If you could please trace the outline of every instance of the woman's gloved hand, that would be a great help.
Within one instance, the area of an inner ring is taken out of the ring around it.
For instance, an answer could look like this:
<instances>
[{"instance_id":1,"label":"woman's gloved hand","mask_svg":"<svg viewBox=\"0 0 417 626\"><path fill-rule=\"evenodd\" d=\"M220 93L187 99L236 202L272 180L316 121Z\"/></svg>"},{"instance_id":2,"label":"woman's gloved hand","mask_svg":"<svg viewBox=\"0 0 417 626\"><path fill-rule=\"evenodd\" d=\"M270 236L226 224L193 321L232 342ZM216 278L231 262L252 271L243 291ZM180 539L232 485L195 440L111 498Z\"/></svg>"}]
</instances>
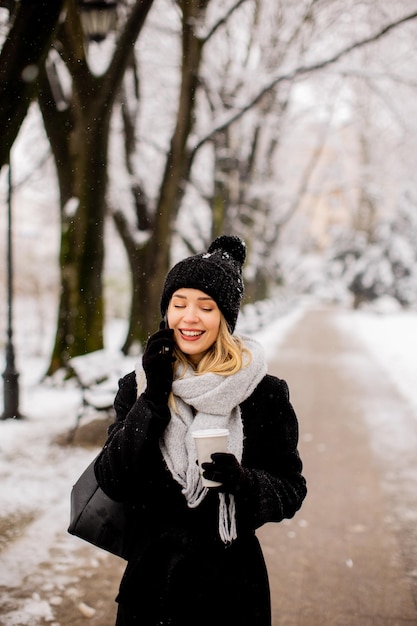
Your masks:
<instances>
[{"instance_id":1,"label":"woman's gloved hand","mask_svg":"<svg viewBox=\"0 0 417 626\"><path fill-rule=\"evenodd\" d=\"M143 354L142 361L143 368L147 379L147 385L144 393L144 397L156 405L162 405L167 404L171 390L173 378L173 363L175 360L173 353L175 345L173 329L162 328L149 337Z\"/></svg>"},{"instance_id":2,"label":"woman's gloved hand","mask_svg":"<svg viewBox=\"0 0 417 626\"><path fill-rule=\"evenodd\" d=\"M202 464L203 473L203 477L210 480L222 483L218 488L219 491L235 494L239 492L248 483L247 473L240 464L236 457L230 453L219 452L211 455L212 462L206 462Z\"/></svg>"}]
</instances>

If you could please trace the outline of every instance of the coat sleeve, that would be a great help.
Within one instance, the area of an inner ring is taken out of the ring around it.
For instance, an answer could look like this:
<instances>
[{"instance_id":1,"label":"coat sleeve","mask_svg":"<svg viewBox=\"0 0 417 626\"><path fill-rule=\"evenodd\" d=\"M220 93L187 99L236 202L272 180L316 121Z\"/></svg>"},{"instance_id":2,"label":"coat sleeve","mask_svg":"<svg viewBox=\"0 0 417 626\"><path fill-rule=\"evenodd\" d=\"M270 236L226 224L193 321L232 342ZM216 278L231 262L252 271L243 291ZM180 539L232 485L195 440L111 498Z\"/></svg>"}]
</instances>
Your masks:
<instances>
[{"instance_id":1,"label":"coat sleeve","mask_svg":"<svg viewBox=\"0 0 417 626\"><path fill-rule=\"evenodd\" d=\"M150 471L149 465L156 456L152 453L158 446L159 437L170 420L170 412L168 407L157 407L143 397L143 393L138 399L135 374L133 371L119 381L119 389L114 402L116 421L109 427L107 441L98 456L95 465L95 473L98 484L107 495L114 500L121 501L128 500L146 478Z\"/></svg>"},{"instance_id":2,"label":"coat sleeve","mask_svg":"<svg viewBox=\"0 0 417 626\"><path fill-rule=\"evenodd\" d=\"M307 493L306 482L302 474L302 463L298 451L298 421L290 401L288 387L285 381L272 376L266 376L252 395L241 407L245 433L245 444L242 462L247 478L247 486L244 505L255 529L268 522L278 522L285 518L292 518L301 505Z\"/></svg>"}]
</instances>

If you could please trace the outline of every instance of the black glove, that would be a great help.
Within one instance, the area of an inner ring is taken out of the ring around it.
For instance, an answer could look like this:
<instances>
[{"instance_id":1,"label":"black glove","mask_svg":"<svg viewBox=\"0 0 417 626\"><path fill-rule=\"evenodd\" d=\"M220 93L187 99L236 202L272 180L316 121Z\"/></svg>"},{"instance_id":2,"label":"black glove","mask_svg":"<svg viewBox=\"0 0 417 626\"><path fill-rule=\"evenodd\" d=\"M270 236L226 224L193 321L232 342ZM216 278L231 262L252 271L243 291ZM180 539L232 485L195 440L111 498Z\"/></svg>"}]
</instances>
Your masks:
<instances>
[{"instance_id":1,"label":"black glove","mask_svg":"<svg viewBox=\"0 0 417 626\"><path fill-rule=\"evenodd\" d=\"M211 455L212 462L206 462L202 464L203 473L203 477L207 479L223 483L218 488L219 491L235 494L241 491L247 485L248 481L247 473L242 467L235 456L230 453L219 452Z\"/></svg>"},{"instance_id":2,"label":"black glove","mask_svg":"<svg viewBox=\"0 0 417 626\"><path fill-rule=\"evenodd\" d=\"M144 394L145 398L149 400L158 406L165 405L168 401L171 390L173 378L173 363L176 359L172 356L175 345L173 330L164 328L151 335L148 339L142 359L142 364L146 375L147 385Z\"/></svg>"}]
</instances>

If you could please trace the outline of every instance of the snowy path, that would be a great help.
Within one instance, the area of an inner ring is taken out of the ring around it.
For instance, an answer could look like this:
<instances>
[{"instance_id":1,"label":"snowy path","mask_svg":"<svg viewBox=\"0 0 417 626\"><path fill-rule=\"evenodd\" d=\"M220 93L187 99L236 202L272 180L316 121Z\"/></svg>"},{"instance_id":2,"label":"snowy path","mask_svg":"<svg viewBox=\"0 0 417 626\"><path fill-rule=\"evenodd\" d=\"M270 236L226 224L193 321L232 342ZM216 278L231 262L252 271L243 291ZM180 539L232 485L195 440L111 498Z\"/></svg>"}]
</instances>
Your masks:
<instances>
[{"instance_id":1,"label":"snowy path","mask_svg":"<svg viewBox=\"0 0 417 626\"><path fill-rule=\"evenodd\" d=\"M260 532L269 566L273 596L274 626L386 626L417 624L417 540L416 523L417 501L417 426L412 407L397 390L372 353L367 350L343 315L333 311L312 310L306 313L289 334L271 362L271 370L289 382L292 400L300 420L300 447L309 488L308 498L294 519L279 525L268 524Z\"/></svg>"}]
</instances>

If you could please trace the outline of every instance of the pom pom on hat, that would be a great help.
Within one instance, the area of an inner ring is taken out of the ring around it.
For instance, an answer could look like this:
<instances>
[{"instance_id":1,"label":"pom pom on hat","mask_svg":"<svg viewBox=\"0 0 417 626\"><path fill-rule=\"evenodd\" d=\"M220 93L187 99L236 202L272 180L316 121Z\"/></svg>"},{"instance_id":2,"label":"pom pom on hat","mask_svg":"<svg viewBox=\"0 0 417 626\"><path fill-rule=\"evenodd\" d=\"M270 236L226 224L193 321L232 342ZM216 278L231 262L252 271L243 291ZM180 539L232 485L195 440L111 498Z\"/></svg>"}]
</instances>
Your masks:
<instances>
[{"instance_id":1,"label":"pom pom on hat","mask_svg":"<svg viewBox=\"0 0 417 626\"><path fill-rule=\"evenodd\" d=\"M167 275L161 298L161 314L165 315L171 298L174 292L181 288L190 288L199 289L214 299L225 318L231 332L234 331L241 303L244 293L244 288L242 276L242 266L246 258L246 245L239 237L223 235L215 239L210 245L207 252L186 258L174 266Z\"/></svg>"},{"instance_id":2,"label":"pom pom on hat","mask_svg":"<svg viewBox=\"0 0 417 626\"><path fill-rule=\"evenodd\" d=\"M235 236L229 236L223 235L214 240L210 245L208 249L208 253L211 253L217 250L222 250L229 253L235 261L242 265L245 261L246 257L246 246L244 242L239 237Z\"/></svg>"}]
</instances>

